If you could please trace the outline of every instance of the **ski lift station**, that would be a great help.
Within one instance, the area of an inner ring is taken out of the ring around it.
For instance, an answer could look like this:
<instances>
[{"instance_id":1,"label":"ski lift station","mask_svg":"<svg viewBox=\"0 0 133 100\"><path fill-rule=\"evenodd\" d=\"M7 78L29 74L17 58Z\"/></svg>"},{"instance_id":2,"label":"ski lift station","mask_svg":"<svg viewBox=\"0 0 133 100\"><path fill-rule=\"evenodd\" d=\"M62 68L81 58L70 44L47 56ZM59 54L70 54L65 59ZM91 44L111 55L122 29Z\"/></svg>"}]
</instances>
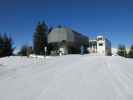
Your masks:
<instances>
[{"instance_id":1,"label":"ski lift station","mask_svg":"<svg viewBox=\"0 0 133 100\"><path fill-rule=\"evenodd\" d=\"M75 53L79 54L80 52L80 47L83 46L84 46L84 49L90 53L93 54L107 55L111 55L111 43L108 39L103 36L97 36L96 39L92 40L90 39L86 36L73 30L69 28L63 27L57 27L51 30L51 31L48 35L48 43L51 48L51 49L50 53L53 54L57 54L61 55L68 54L77 54Z\"/></svg>"}]
</instances>

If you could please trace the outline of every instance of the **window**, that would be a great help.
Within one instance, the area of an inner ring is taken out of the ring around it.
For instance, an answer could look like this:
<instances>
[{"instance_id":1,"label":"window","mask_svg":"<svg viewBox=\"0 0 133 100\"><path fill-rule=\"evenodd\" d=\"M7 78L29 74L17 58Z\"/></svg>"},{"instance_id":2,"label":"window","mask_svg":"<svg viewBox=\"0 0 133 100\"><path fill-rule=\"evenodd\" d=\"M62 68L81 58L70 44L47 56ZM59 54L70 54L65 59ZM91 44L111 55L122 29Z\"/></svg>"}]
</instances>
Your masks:
<instances>
[{"instance_id":1,"label":"window","mask_svg":"<svg viewBox=\"0 0 133 100\"><path fill-rule=\"evenodd\" d=\"M99 46L103 46L102 42L101 44L100 42Z\"/></svg>"},{"instance_id":2,"label":"window","mask_svg":"<svg viewBox=\"0 0 133 100\"><path fill-rule=\"evenodd\" d=\"M96 39L99 41L100 40L104 40L101 38Z\"/></svg>"}]
</instances>

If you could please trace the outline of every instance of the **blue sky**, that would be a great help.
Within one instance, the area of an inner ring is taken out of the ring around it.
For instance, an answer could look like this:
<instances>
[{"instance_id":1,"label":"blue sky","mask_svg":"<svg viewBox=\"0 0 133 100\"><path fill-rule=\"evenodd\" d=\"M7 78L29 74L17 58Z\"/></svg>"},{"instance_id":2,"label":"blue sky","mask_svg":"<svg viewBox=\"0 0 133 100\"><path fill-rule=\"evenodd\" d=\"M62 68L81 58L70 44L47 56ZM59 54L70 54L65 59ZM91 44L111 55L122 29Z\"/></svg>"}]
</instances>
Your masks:
<instances>
[{"instance_id":1,"label":"blue sky","mask_svg":"<svg viewBox=\"0 0 133 100\"><path fill-rule=\"evenodd\" d=\"M3 32L7 32L10 36L11 35L14 41L14 46L19 47L24 44L32 44L32 39L33 33L38 22L38 21L45 20L49 27L53 26L62 25L70 27L73 29L90 37L93 38L97 35L102 34L109 38L112 42L113 47L117 47L118 44L124 44L128 46L130 46L133 42L133 5L132 7L133 1L131 0L0 0L0 32L5 33Z\"/></svg>"}]
</instances>

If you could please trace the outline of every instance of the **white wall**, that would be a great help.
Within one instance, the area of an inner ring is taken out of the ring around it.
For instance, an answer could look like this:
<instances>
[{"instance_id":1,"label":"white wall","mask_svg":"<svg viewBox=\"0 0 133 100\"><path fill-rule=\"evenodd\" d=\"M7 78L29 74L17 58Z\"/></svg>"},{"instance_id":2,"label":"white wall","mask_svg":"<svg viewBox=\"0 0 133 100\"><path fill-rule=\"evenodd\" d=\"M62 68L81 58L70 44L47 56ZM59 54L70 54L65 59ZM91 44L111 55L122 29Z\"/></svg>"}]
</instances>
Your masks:
<instances>
[{"instance_id":1,"label":"white wall","mask_svg":"<svg viewBox=\"0 0 133 100\"><path fill-rule=\"evenodd\" d=\"M105 55L106 51L105 50L105 41L97 41L97 53L101 55ZM104 44L102 46L98 45L100 44Z\"/></svg>"},{"instance_id":2,"label":"white wall","mask_svg":"<svg viewBox=\"0 0 133 100\"><path fill-rule=\"evenodd\" d=\"M97 53L101 55L107 55L111 54L111 42L102 36L97 36ZM103 45L98 45L101 44Z\"/></svg>"}]
</instances>

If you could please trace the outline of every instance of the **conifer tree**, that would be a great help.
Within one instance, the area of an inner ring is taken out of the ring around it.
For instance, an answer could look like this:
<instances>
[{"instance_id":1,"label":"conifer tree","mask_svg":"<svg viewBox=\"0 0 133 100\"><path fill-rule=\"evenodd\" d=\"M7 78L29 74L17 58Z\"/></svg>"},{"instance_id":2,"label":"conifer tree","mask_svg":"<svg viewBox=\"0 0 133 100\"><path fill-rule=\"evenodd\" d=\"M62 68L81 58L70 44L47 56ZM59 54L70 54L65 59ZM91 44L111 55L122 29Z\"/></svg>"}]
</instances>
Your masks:
<instances>
[{"instance_id":1,"label":"conifer tree","mask_svg":"<svg viewBox=\"0 0 133 100\"><path fill-rule=\"evenodd\" d=\"M23 56L27 56L27 46L25 45L23 45L18 53L18 55Z\"/></svg>"},{"instance_id":2,"label":"conifer tree","mask_svg":"<svg viewBox=\"0 0 133 100\"><path fill-rule=\"evenodd\" d=\"M129 58L133 58L133 45L132 45L129 51L128 56Z\"/></svg>"},{"instance_id":3,"label":"conifer tree","mask_svg":"<svg viewBox=\"0 0 133 100\"><path fill-rule=\"evenodd\" d=\"M48 29L47 25L43 22L41 23L40 21L37 26L36 31L34 34L33 39L33 49L35 54L42 55L44 54L44 47L47 46L47 41Z\"/></svg>"},{"instance_id":4,"label":"conifer tree","mask_svg":"<svg viewBox=\"0 0 133 100\"><path fill-rule=\"evenodd\" d=\"M13 50L14 50L12 47L12 43L13 45L11 37L8 37L5 33L3 37L4 39L4 50L5 54L4 52L5 56L11 56L13 54Z\"/></svg>"},{"instance_id":5,"label":"conifer tree","mask_svg":"<svg viewBox=\"0 0 133 100\"><path fill-rule=\"evenodd\" d=\"M13 43L11 37L8 37L5 33L2 37L2 35L0 35L0 57L9 56L11 56L13 53L14 48L12 47Z\"/></svg>"},{"instance_id":6,"label":"conifer tree","mask_svg":"<svg viewBox=\"0 0 133 100\"><path fill-rule=\"evenodd\" d=\"M0 57L3 57L4 53L4 47L3 38L1 34L0 35Z\"/></svg>"},{"instance_id":7,"label":"conifer tree","mask_svg":"<svg viewBox=\"0 0 133 100\"><path fill-rule=\"evenodd\" d=\"M29 58L29 55L33 53L32 47L31 46L23 45L18 53L18 55L23 56L28 56Z\"/></svg>"},{"instance_id":8,"label":"conifer tree","mask_svg":"<svg viewBox=\"0 0 133 100\"><path fill-rule=\"evenodd\" d=\"M125 57L127 57L127 53L125 45L119 45L118 48L117 54L120 56Z\"/></svg>"}]
</instances>

